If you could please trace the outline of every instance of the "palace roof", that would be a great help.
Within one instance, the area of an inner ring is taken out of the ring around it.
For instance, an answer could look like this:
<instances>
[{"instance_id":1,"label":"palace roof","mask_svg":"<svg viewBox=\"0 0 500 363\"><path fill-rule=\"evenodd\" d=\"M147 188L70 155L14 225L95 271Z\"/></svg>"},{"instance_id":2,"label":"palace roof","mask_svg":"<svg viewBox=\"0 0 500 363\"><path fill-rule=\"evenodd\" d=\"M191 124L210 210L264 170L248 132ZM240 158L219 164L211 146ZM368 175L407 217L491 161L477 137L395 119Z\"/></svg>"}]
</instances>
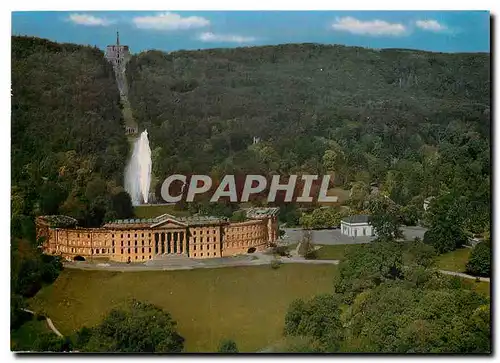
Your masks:
<instances>
[{"instance_id":1,"label":"palace roof","mask_svg":"<svg viewBox=\"0 0 500 363\"><path fill-rule=\"evenodd\" d=\"M360 223L369 223L370 221L371 216L367 215L354 215L352 216L346 217L342 219L342 222L349 223L349 224Z\"/></svg>"},{"instance_id":2,"label":"palace roof","mask_svg":"<svg viewBox=\"0 0 500 363\"><path fill-rule=\"evenodd\" d=\"M178 224L181 226L212 225L228 223L228 219L211 216L200 216L178 217L168 214L164 214L155 218L139 219L119 219L107 223L102 227L107 228L125 229L134 228L154 228L170 221L174 224Z\"/></svg>"},{"instance_id":3,"label":"palace roof","mask_svg":"<svg viewBox=\"0 0 500 363\"><path fill-rule=\"evenodd\" d=\"M77 220L71 217L63 215L47 215L43 216L40 216L36 219L40 222L47 225L50 227L57 227L61 228L68 227L74 227L78 224Z\"/></svg>"},{"instance_id":4,"label":"palace roof","mask_svg":"<svg viewBox=\"0 0 500 363\"><path fill-rule=\"evenodd\" d=\"M279 208L277 207L270 207L268 208L250 208L246 209L246 215L248 218L255 219L260 219L277 215L279 212Z\"/></svg>"}]
</instances>

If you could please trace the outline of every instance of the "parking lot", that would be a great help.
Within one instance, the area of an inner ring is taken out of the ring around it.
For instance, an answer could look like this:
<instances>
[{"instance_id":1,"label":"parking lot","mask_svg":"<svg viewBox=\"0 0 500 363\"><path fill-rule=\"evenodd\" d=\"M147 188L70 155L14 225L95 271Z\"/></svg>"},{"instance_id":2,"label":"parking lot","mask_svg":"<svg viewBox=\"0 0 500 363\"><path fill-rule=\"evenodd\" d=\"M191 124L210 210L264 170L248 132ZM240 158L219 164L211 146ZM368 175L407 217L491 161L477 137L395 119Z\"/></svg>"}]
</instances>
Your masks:
<instances>
[{"instance_id":1,"label":"parking lot","mask_svg":"<svg viewBox=\"0 0 500 363\"><path fill-rule=\"evenodd\" d=\"M312 239L313 243L318 244L332 245L339 244L347 244L368 243L375 239L375 236L367 237L363 236L357 237L351 237L341 234L341 229L324 229L322 230L312 230ZM285 228L285 236L283 240L288 244L298 243L303 238L303 232L302 228ZM422 239L427 229L422 227L403 227L402 230L406 240L413 240L416 236Z\"/></svg>"}]
</instances>

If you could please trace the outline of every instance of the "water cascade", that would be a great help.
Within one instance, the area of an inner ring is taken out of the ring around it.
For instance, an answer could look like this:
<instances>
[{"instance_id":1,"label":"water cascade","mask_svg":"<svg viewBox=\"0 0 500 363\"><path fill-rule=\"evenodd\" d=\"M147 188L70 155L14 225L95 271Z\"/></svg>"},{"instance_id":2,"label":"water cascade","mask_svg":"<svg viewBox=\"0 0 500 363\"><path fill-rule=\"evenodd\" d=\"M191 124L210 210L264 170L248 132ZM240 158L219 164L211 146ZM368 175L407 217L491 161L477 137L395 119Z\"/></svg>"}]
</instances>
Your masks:
<instances>
[{"instance_id":1,"label":"water cascade","mask_svg":"<svg viewBox=\"0 0 500 363\"><path fill-rule=\"evenodd\" d=\"M129 193L133 205L136 206L144 203L148 203L149 190L151 181L151 170L152 166L151 151L148 138L147 129L140 134L138 139L134 143L133 152L125 171L125 190Z\"/></svg>"}]
</instances>

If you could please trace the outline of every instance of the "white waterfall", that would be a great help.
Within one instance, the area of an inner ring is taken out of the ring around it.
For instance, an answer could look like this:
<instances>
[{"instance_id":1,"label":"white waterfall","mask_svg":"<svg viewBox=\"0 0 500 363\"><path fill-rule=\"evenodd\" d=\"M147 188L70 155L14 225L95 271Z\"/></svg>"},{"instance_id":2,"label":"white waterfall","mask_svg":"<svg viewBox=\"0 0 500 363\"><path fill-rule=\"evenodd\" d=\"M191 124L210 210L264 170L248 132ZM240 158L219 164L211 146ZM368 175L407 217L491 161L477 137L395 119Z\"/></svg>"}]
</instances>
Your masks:
<instances>
[{"instance_id":1,"label":"white waterfall","mask_svg":"<svg viewBox=\"0 0 500 363\"><path fill-rule=\"evenodd\" d=\"M125 171L125 190L129 193L133 205L136 206L144 203L148 203L149 190L151 181L151 170L152 166L151 151L147 134L147 129L140 134L138 139L134 143L133 152Z\"/></svg>"}]
</instances>

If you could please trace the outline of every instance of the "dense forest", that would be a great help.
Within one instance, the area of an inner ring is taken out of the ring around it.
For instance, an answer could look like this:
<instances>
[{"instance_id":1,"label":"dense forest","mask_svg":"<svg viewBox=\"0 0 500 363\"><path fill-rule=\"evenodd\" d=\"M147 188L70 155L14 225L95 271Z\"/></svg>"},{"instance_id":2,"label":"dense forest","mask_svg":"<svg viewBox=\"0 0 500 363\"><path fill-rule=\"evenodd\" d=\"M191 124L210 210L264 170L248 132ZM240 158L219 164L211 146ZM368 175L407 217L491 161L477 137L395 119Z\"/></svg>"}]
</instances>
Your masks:
<instances>
[{"instance_id":1,"label":"dense forest","mask_svg":"<svg viewBox=\"0 0 500 363\"><path fill-rule=\"evenodd\" d=\"M361 193L361 201L369 192L369 186L375 183L393 200L401 206L416 205L421 209L424 198L456 190L466 198L471 218L467 228L479 233L486 229L489 220L490 176L490 54L447 54L397 49L375 50L335 45L290 44L277 46L171 52L149 51L133 56L127 67L130 100L136 120L142 129L148 129L153 151L153 172L159 184L171 173L209 173L216 178L227 173L254 173L267 174L310 173L319 174L335 172L337 185L349 189L353 187ZM253 137L261 138L259 143L253 144Z\"/></svg>"},{"instance_id":2,"label":"dense forest","mask_svg":"<svg viewBox=\"0 0 500 363\"><path fill-rule=\"evenodd\" d=\"M114 216L121 213L120 206L123 189L123 176L129 145L123 131L123 122L119 95L114 78L113 69L103 58L103 53L100 49L69 44L60 44L37 38L23 37L12 37L12 215L55 214L67 214L77 218L83 225L100 225L105 215Z\"/></svg>"},{"instance_id":3,"label":"dense forest","mask_svg":"<svg viewBox=\"0 0 500 363\"><path fill-rule=\"evenodd\" d=\"M23 315L18 308L24 305L24 299L32 296L46 283L52 282L63 267L59 258L41 254L36 240L34 217L41 214L66 214L77 218L82 225L99 226L105 218L128 217L133 215L129 196L123 189L123 176L129 145L123 131L123 122L117 89L112 68L103 60L103 53L100 49L70 44L60 44L33 37L12 37L12 78L11 213L11 321L13 328L22 323Z\"/></svg>"}]
</instances>

